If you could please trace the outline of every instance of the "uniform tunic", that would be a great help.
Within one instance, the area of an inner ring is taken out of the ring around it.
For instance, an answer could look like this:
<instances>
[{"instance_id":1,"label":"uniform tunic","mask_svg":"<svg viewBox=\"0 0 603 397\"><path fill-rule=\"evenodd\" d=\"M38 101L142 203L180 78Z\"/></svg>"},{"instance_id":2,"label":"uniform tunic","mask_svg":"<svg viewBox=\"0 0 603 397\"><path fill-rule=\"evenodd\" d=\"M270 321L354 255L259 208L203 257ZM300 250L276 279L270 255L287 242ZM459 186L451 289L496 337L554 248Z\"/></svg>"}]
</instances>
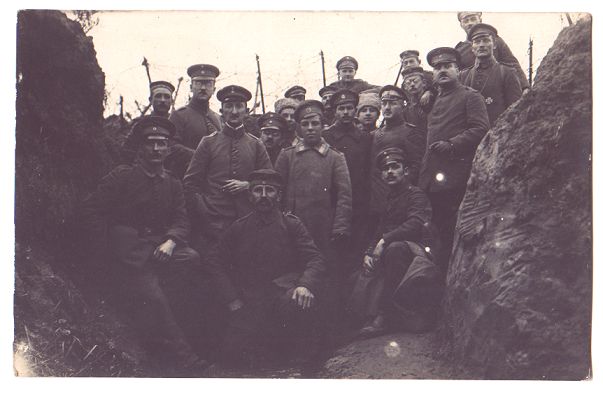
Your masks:
<instances>
[{"instance_id":1,"label":"uniform tunic","mask_svg":"<svg viewBox=\"0 0 603 397\"><path fill-rule=\"evenodd\" d=\"M493 126L498 118L507 108L521 97L522 93L519 81L516 74L513 69L498 62L494 58L483 61L477 59L473 67L462 72L459 77L459 81L463 84L476 90L484 97L489 118L490 125Z\"/></svg>"},{"instance_id":2,"label":"uniform tunic","mask_svg":"<svg viewBox=\"0 0 603 397\"><path fill-rule=\"evenodd\" d=\"M264 145L259 139L245 132L244 126L234 129L225 124L222 131L216 132L202 139L194 154L184 178L184 186L185 194L191 215L196 216L201 223L208 222L208 226L215 231L222 231L236 219L249 213L251 209L246 190L234 195L221 191L228 179L234 179L246 181L252 171L260 169L273 169Z\"/></svg>"},{"instance_id":3,"label":"uniform tunic","mask_svg":"<svg viewBox=\"0 0 603 397\"><path fill-rule=\"evenodd\" d=\"M328 85L336 90L347 89L352 91L358 94L363 91L369 90L373 90L376 92L378 92L380 88L379 86L373 85L363 80L359 79L352 79L351 81L347 81L339 80Z\"/></svg>"},{"instance_id":4,"label":"uniform tunic","mask_svg":"<svg viewBox=\"0 0 603 397\"><path fill-rule=\"evenodd\" d=\"M389 123L372 132L373 140L371 155L371 197L370 210L375 214L382 214L385 208L389 186L381 179L381 172L377 166L377 155L386 148L397 147L402 149L408 157L409 179L411 183L416 184L420 165L421 159L425 151L425 132L420 131L417 127L408 123L402 122L393 125Z\"/></svg>"},{"instance_id":5,"label":"uniform tunic","mask_svg":"<svg viewBox=\"0 0 603 397\"><path fill-rule=\"evenodd\" d=\"M323 251L329 248L331 237L335 235L351 235L352 202L352 196L350 176L344 155L331 147L324 141L316 148L307 146L301 141L297 145L282 150L275 165L275 170L281 174L286 184L284 199L284 207L300 218L306 227L317 246Z\"/></svg>"},{"instance_id":6,"label":"uniform tunic","mask_svg":"<svg viewBox=\"0 0 603 397\"><path fill-rule=\"evenodd\" d=\"M496 60L512 67L515 71L520 82L521 90L529 88L529 84L525 74L519 62L503 39L498 36L495 39L494 56ZM454 47L460 53L461 59L459 66L460 71L471 68L474 64L476 58L472 51L472 41L461 41Z\"/></svg>"},{"instance_id":7,"label":"uniform tunic","mask_svg":"<svg viewBox=\"0 0 603 397\"><path fill-rule=\"evenodd\" d=\"M172 113L169 118L176 127L176 134L175 141L191 149L195 150L202 138L209 135L222 128L222 123L218 114L208 108L208 104L191 98L188 104Z\"/></svg>"}]
</instances>

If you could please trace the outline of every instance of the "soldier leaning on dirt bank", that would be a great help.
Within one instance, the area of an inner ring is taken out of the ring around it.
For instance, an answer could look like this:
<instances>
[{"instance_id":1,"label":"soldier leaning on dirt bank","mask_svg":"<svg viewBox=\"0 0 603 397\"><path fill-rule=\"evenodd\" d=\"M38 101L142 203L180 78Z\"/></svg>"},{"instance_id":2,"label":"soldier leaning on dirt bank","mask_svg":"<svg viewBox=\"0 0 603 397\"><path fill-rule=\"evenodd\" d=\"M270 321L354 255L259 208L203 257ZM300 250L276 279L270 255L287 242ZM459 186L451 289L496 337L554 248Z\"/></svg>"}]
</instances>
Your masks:
<instances>
[{"instance_id":1,"label":"soldier leaning on dirt bank","mask_svg":"<svg viewBox=\"0 0 603 397\"><path fill-rule=\"evenodd\" d=\"M163 162L167 153L169 139L175 132L175 126L166 118L154 116L144 116L133 128L132 138L138 149L138 161L134 166L125 165L119 166L102 179L96 191L86 199L83 209L83 217L95 243L107 242L106 246L99 246L96 251L107 258L109 286L116 289L112 292L123 295L127 313L145 346L157 356L157 362L182 371L178 375L190 375L202 370L206 364L192 350L173 314L168 297L186 295L180 280L194 278L199 275L200 267L199 254L187 246L189 227L181 182L163 169Z\"/></svg>"}]
</instances>

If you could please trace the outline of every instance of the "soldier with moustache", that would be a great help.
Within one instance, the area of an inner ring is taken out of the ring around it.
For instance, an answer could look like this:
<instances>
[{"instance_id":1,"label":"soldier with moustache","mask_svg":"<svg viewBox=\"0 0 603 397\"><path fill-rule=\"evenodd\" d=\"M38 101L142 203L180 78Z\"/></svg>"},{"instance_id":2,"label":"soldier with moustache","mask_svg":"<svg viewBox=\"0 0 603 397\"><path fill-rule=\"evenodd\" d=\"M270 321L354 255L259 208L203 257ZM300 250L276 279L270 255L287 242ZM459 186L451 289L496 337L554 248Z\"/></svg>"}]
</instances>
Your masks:
<instances>
[{"instance_id":1,"label":"soldier with moustache","mask_svg":"<svg viewBox=\"0 0 603 397\"><path fill-rule=\"evenodd\" d=\"M402 86L407 99L407 103L403 110L404 118L407 122L417 126L417 128L426 134L427 128L427 116L435 99L435 95L428 91L429 84L425 72L421 66L405 68L402 72L403 79ZM429 101L424 104L423 98L425 93L429 93Z\"/></svg>"},{"instance_id":2,"label":"soldier with moustache","mask_svg":"<svg viewBox=\"0 0 603 397\"><path fill-rule=\"evenodd\" d=\"M472 88L462 85L459 80L459 70L460 54L454 48L440 47L430 51L427 56L428 63L434 68L434 82L438 85L439 93L432 109L428 116L427 133L427 149L423 158L419 179L419 187L425 191L430 200L433 211L433 222L439 233L439 238L442 245L436 262L444 268L447 268L451 251L458 209L463 198L477 147L490 127L486 105L482 96Z\"/></svg>"},{"instance_id":3,"label":"soldier with moustache","mask_svg":"<svg viewBox=\"0 0 603 397\"><path fill-rule=\"evenodd\" d=\"M278 114L271 112L265 114L260 116L258 120L260 131L260 138L266 148L269 157L272 164L274 165L279 154L282 148L282 137L287 131L288 126L286 120Z\"/></svg>"},{"instance_id":4,"label":"soldier with moustache","mask_svg":"<svg viewBox=\"0 0 603 397\"><path fill-rule=\"evenodd\" d=\"M475 55L472 50L472 43L469 34L471 28L477 24L482 23L482 12L463 11L456 14L461 27L467 36L465 40L458 43L454 48L460 53L459 70L461 71L473 67L475 62ZM521 88L524 91L530 88L526 75L519 62L503 39L496 34L494 41L494 47L493 56L499 62L514 69L519 80Z\"/></svg>"},{"instance_id":5,"label":"soldier with moustache","mask_svg":"<svg viewBox=\"0 0 603 397\"><path fill-rule=\"evenodd\" d=\"M330 86L324 86L319 91L319 95L323 104L325 110L324 115L324 126L331 126L334 122L334 111L329 100L337 90Z\"/></svg>"},{"instance_id":6,"label":"soldier with moustache","mask_svg":"<svg viewBox=\"0 0 603 397\"><path fill-rule=\"evenodd\" d=\"M459 78L461 83L476 90L484 97L491 127L493 126L501 113L521 97L522 93L520 83L515 71L511 68L500 63L495 59L494 54L497 32L495 28L486 24L478 24L473 26L469 32L469 37L472 43L472 51L476 58L475 63L472 67L461 72Z\"/></svg>"}]
</instances>

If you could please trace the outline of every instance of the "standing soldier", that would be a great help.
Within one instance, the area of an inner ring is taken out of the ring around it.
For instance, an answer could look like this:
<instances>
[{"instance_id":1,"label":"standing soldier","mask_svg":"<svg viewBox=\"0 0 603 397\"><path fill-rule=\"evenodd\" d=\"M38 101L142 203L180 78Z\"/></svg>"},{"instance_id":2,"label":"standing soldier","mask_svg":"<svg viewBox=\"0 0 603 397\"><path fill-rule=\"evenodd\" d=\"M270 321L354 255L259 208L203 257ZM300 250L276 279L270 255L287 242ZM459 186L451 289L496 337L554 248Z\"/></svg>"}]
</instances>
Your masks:
<instances>
[{"instance_id":1,"label":"standing soldier","mask_svg":"<svg viewBox=\"0 0 603 397\"><path fill-rule=\"evenodd\" d=\"M380 111L381 103L378 94L369 92L367 93L360 93L357 108L356 116L360 124L361 131L369 133L377 128L376 123L380 115Z\"/></svg>"},{"instance_id":2,"label":"standing soldier","mask_svg":"<svg viewBox=\"0 0 603 397\"><path fill-rule=\"evenodd\" d=\"M319 101L309 100L301 103L295 111L295 118L299 125L301 140L295 146L284 149L278 158L274 169L283 176L285 184L284 207L300 218L308 230L313 240L324 255L333 274L339 271L338 249L343 247L351 234L352 204L352 197L350 177L344 154L331 147L322 137L323 129L323 106Z\"/></svg>"},{"instance_id":3,"label":"standing soldier","mask_svg":"<svg viewBox=\"0 0 603 397\"><path fill-rule=\"evenodd\" d=\"M281 147L284 148L294 145L293 144L297 139L297 125L295 120L294 115L295 110L299 104L299 101L291 98L280 98L275 103L275 112L286 120L287 124L287 131L283 134Z\"/></svg>"},{"instance_id":4,"label":"standing soldier","mask_svg":"<svg viewBox=\"0 0 603 397\"><path fill-rule=\"evenodd\" d=\"M427 91L428 84L425 72L421 67L410 67L402 70L403 80L402 87L405 93L407 99L407 103L403 110L405 120L414 125L425 134L427 130L427 117L436 95L430 94L428 103L423 104L422 98Z\"/></svg>"},{"instance_id":5,"label":"standing soldier","mask_svg":"<svg viewBox=\"0 0 603 397\"><path fill-rule=\"evenodd\" d=\"M401 89L392 85L387 85L380 91L381 107L384 123L381 127L371 133L373 140L371 155L371 195L370 204L371 222L369 226L369 234L373 234L386 206L386 201L389 190L388 185L382 180L380 171L377 166L376 155L386 148L397 147L405 151L408 157L407 170L410 183L416 185L422 156L425 150L425 133L421 132L416 126L408 123L404 119L404 94Z\"/></svg>"},{"instance_id":6,"label":"standing soldier","mask_svg":"<svg viewBox=\"0 0 603 397\"><path fill-rule=\"evenodd\" d=\"M441 243L438 264L447 269L452 246L454 231L458 209L462 200L470 173L473 159L478 145L489 128L488 115L483 97L475 90L460 84L458 65L461 56L454 48L440 47L429 52L427 56L428 63L434 68L434 80L440 91L432 109L428 116L427 139L427 149L423 158L419 180L419 187L428 194L433 210L433 222L438 230Z\"/></svg>"},{"instance_id":7,"label":"standing soldier","mask_svg":"<svg viewBox=\"0 0 603 397\"><path fill-rule=\"evenodd\" d=\"M306 90L305 88L296 85L292 87L285 91L284 96L286 98L290 98L296 100L300 102L305 100Z\"/></svg>"},{"instance_id":8,"label":"standing soldier","mask_svg":"<svg viewBox=\"0 0 603 397\"><path fill-rule=\"evenodd\" d=\"M485 99L490 125L494 125L499 115L505 111L509 106L520 98L522 93L519 81L515 72L512 68L500 63L494 58L495 40L497 33L495 28L486 24L477 24L472 27L469 33L469 37L472 43L472 50L476 58L474 66L461 72L459 79L461 83L478 91Z\"/></svg>"},{"instance_id":9,"label":"standing soldier","mask_svg":"<svg viewBox=\"0 0 603 397\"><path fill-rule=\"evenodd\" d=\"M216 96L221 103L221 112L224 119L223 129L203 138L197 147L184 178L184 187L189 213L196 222L193 226L197 227L193 236L193 241L199 249L214 245L228 226L235 220L249 213L251 209L247 198L248 190L248 177L251 172L258 169L272 168L266 149L259 139L246 132L243 121L248 112L247 103L251 98L251 93L243 87L231 85L220 90Z\"/></svg>"},{"instance_id":10,"label":"standing soldier","mask_svg":"<svg viewBox=\"0 0 603 397\"><path fill-rule=\"evenodd\" d=\"M358 69L358 61L353 57L349 56L345 56L336 63L336 67L338 72L338 81L332 83L328 85L336 90L345 89L351 90L358 94L363 91L370 90L378 90L379 87L368 83L363 80L354 78Z\"/></svg>"},{"instance_id":11,"label":"standing soldier","mask_svg":"<svg viewBox=\"0 0 603 397\"><path fill-rule=\"evenodd\" d=\"M274 164L282 148L282 137L286 132L288 127L285 119L277 114L272 112L269 112L259 117L258 122L261 133L260 138L264 144L272 164Z\"/></svg>"},{"instance_id":12,"label":"standing soldier","mask_svg":"<svg viewBox=\"0 0 603 397\"><path fill-rule=\"evenodd\" d=\"M188 104L172 113L170 119L177 128L177 141L190 149L195 150L202 138L211 134L221 129L221 125L220 116L209 108L209 101L215 90L215 80L220 72L216 66L204 64L198 64L188 67L187 72L191 79L191 83L190 87L192 96Z\"/></svg>"},{"instance_id":13,"label":"standing soldier","mask_svg":"<svg viewBox=\"0 0 603 397\"><path fill-rule=\"evenodd\" d=\"M334 110L329 100L337 90L330 86L324 86L319 91L319 95L323 104L325 110L324 115L324 121L325 119L324 125L329 126L333 124L334 120Z\"/></svg>"},{"instance_id":14,"label":"standing soldier","mask_svg":"<svg viewBox=\"0 0 603 397\"><path fill-rule=\"evenodd\" d=\"M138 148L139 160L134 166L122 165L103 178L96 191L85 202L83 211L85 221L92 233L92 242L108 241L106 249L111 258L110 277L115 281L111 282L126 299L126 306L143 343L157 354L160 363L179 367L184 370L204 367L203 363L193 351L176 319L172 310L180 305L180 301L168 301L176 290L183 294L183 285L173 285L177 280L195 278L200 270L199 255L187 245L189 228L181 182L164 171L163 162L168 150L168 140L175 132L174 124L162 116L145 116L133 127L132 142Z\"/></svg>"},{"instance_id":15,"label":"standing soldier","mask_svg":"<svg viewBox=\"0 0 603 397\"><path fill-rule=\"evenodd\" d=\"M356 254L360 254L364 248L363 245L366 240L365 228L368 221L368 208L370 196L370 170L371 138L370 134L359 130L355 125L354 118L358 101L358 95L350 90L340 90L334 94L330 100L335 110L335 124L324 130L324 139L331 146L344 154L349 171L353 201L352 206L351 243L350 255L346 255L350 262L354 261ZM360 261L361 256L357 257Z\"/></svg>"},{"instance_id":16,"label":"standing soldier","mask_svg":"<svg viewBox=\"0 0 603 397\"><path fill-rule=\"evenodd\" d=\"M472 44L469 37L469 33L472 27L477 24L482 22L482 12L463 11L457 13L457 18L467 37L464 41L458 43L454 48L460 53L459 70L464 70L473 66L475 62L475 56L472 50ZM522 90L529 90L529 84L526 76L519 62L503 39L498 34L495 38L493 55L497 61L505 64L511 67L516 71Z\"/></svg>"},{"instance_id":17,"label":"standing soldier","mask_svg":"<svg viewBox=\"0 0 603 397\"><path fill-rule=\"evenodd\" d=\"M221 240L217 254L210 262L211 272L216 283L217 299L222 306L228 310L228 325L224 333L222 356L230 364L256 366L262 358L289 356L306 370L319 355L319 329L324 327L324 316L319 315L324 311L326 270L323 257L313 242L300 219L291 214L283 214L280 210L281 193L283 182L279 174L272 170L257 170L250 174L250 199L254 210L248 215L235 221Z\"/></svg>"}]
</instances>

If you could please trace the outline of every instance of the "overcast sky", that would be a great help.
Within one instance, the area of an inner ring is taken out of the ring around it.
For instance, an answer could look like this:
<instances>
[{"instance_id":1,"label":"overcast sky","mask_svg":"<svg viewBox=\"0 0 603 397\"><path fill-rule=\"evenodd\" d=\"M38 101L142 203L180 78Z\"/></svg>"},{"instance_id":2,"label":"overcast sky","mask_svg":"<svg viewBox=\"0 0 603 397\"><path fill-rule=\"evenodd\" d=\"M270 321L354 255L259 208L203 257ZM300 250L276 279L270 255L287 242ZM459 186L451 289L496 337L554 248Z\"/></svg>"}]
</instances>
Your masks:
<instances>
[{"instance_id":1,"label":"overcast sky","mask_svg":"<svg viewBox=\"0 0 603 397\"><path fill-rule=\"evenodd\" d=\"M177 107L186 104L189 92L189 82L186 70L189 65L197 63L209 63L218 66L221 72L216 84L218 89L230 84L242 85L255 94L257 71L255 53L260 57L265 103L268 111L288 87L298 84L308 89L307 98L317 98L322 84L320 49L324 52L327 83L336 80L335 62L344 55L352 55L360 62L357 77L378 85L394 83L399 66L399 53L407 48L420 50L423 66L429 68L424 57L430 49L440 46L453 46L465 37L454 12L324 12L301 11L296 12L162 11L116 11L98 13L99 24L89 33L93 38L99 64L105 73L108 98L105 115L118 113L119 95L124 96L126 110L137 115L134 99L143 105L148 102L148 80L141 62L145 56L150 64L150 73L153 80L167 80L176 85L179 77L184 77L177 99ZM538 65L560 31L567 24L562 13L484 13L482 20L495 26L526 71L528 67L528 41L531 36L534 41L534 67ZM214 96L211 107L217 108L218 104Z\"/></svg>"}]
</instances>

